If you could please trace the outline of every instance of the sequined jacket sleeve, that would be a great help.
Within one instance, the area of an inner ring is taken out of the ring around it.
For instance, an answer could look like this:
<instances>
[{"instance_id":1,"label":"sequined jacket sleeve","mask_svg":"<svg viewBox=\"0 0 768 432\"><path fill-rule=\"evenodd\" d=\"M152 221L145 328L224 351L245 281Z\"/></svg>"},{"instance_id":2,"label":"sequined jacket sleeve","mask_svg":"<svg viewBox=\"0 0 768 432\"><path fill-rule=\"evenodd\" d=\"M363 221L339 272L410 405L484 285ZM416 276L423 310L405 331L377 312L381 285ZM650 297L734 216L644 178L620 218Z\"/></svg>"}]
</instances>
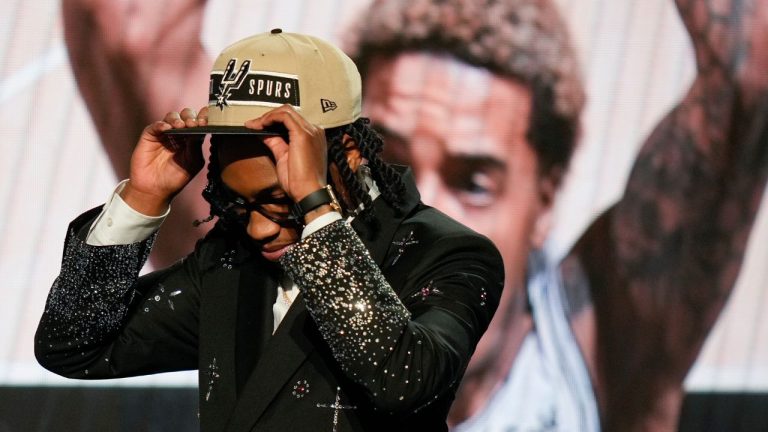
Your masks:
<instances>
[{"instance_id":1,"label":"sequined jacket sleeve","mask_svg":"<svg viewBox=\"0 0 768 432\"><path fill-rule=\"evenodd\" d=\"M52 285L35 338L35 353L39 363L54 373L71 378L109 378L183 369L196 368L196 302L194 268L189 262L195 258L184 260L165 270L138 278L154 240L154 235L142 242L127 245L105 246L89 246L84 240L87 229L100 209L97 208L82 215L69 226L60 273Z\"/></svg>"},{"instance_id":2,"label":"sequined jacket sleeve","mask_svg":"<svg viewBox=\"0 0 768 432\"><path fill-rule=\"evenodd\" d=\"M340 221L326 227L299 243L283 257L282 264L302 291L307 308L341 368L350 378L363 386L376 406L390 412L415 412L436 399L454 391L474 349L497 307L503 281L503 266L496 248L485 237L459 234L436 239L422 238L418 257L411 257L407 266L402 262L392 279L397 286L390 285L353 229L346 223Z\"/></svg>"}]
</instances>

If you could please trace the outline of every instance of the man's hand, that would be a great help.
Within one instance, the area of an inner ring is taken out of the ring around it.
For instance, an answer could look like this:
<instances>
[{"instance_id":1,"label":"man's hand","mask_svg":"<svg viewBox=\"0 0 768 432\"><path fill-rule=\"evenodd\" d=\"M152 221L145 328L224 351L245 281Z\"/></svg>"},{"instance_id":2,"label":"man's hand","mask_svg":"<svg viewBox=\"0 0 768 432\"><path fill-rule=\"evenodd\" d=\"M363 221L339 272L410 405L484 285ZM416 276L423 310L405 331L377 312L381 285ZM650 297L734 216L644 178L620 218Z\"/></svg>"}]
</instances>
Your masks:
<instances>
[{"instance_id":1,"label":"man's hand","mask_svg":"<svg viewBox=\"0 0 768 432\"><path fill-rule=\"evenodd\" d=\"M174 0L162 2L147 0L118 1L108 0L62 0L65 39L75 78L118 178L124 178L128 175L129 163L136 137L147 124L179 106L194 106L206 97L211 60L205 52L198 36L202 27L205 0Z\"/></svg>"},{"instance_id":2,"label":"man's hand","mask_svg":"<svg viewBox=\"0 0 768 432\"><path fill-rule=\"evenodd\" d=\"M692 37L700 76L710 73L710 80L721 78L729 82L723 86L732 86L737 89L742 103L746 109L752 109L768 88L768 10L768 0L721 0L715 1L693 0L675 0L688 31ZM718 71L723 77L717 77Z\"/></svg>"},{"instance_id":3,"label":"man's hand","mask_svg":"<svg viewBox=\"0 0 768 432\"><path fill-rule=\"evenodd\" d=\"M279 183L286 193L294 202L298 202L311 193L327 185L327 145L324 130L310 123L289 105L284 105L245 123L245 127L260 130L276 123L284 125L288 131L289 143L279 136L264 138L264 142L274 155Z\"/></svg>"},{"instance_id":4,"label":"man's hand","mask_svg":"<svg viewBox=\"0 0 768 432\"><path fill-rule=\"evenodd\" d=\"M207 125L207 108L203 108L199 115L188 107L179 112L169 112L163 120L152 123L144 129L131 157L130 180L121 193L121 197L135 210L146 215L159 215L165 212L172 198L186 186L205 164L201 148L203 140L202 136L198 137L184 138L175 137L171 140L163 133L169 129L202 126Z\"/></svg>"},{"instance_id":5,"label":"man's hand","mask_svg":"<svg viewBox=\"0 0 768 432\"><path fill-rule=\"evenodd\" d=\"M207 99L211 59L205 51L199 36L202 30L206 0L174 0L159 2L152 0L61 0L64 36L74 76L117 178L130 177L130 162L136 141L145 125L162 118L166 112L185 106L194 106ZM192 187L187 187L174 200L174 210L162 227L151 257L154 266L163 267L174 263L194 247L195 240L207 231L207 224L193 229L191 221L207 215L209 207L198 192L205 184L205 176L197 176Z\"/></svg>"}]
</instances>

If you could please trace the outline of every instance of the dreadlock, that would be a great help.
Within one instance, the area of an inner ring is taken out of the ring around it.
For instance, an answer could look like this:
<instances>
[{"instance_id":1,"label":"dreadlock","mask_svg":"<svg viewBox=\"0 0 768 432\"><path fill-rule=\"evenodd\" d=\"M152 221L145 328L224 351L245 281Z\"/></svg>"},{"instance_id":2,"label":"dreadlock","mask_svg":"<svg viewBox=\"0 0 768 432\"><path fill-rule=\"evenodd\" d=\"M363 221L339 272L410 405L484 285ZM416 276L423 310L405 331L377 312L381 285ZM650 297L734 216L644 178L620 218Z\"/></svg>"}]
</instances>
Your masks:
<instances>
[{"instance_id":1,"label":"dreadlock","mask_svg":"<svg viewBox=\"0 0 768 432\"><path fill-rule=\"evenodd\" d=\"M384 147L382 137L371 127L369 118L359 118L353 123L343 126L326 130L326 136L328 143L329 159L337 165L343 181L349 191L353 201L351 210L356 209L359 204L363 204L363 209L357 216L368 222L373 221L372 202L365 185L359 175L352 171L348 164L345 151L347 143L344 138L345 134L357 143L363 158L367 160L371 175L380 190L382 198L399 211L402 207L405 185L399 173L387 163L382 160L379 155Z\"/></svg>"},{"instance_id":2,"label":"dreadlock","mask_svg":"<svg viewBox=\"0 0 768 432\"><path fill-rule=\"evenodd\" d=\"M329 161L335 163L338 168L341 178L348 191L352 202L345 203L345 212L361 218L368 223L373 222L373 204L364 181L348 164L345 151L350 138L357 143L362 157L366 160L371 176L376 183L382 198L397 210L401 212L404 199L405 185L399 172L379 157L383 147L383 140L371 126L369 118L359 118L352 123L325 130L328 146ZM221 171L218 155L218 145L215 135L211 140L211 146L207 177L207 184L202 193L203 198L210 204L210 212L208 217L194 222L195 226L211 221L215 217L221 218L224 213L221 197L223 193L221 181ZM222 220L226 229L229 221ZM363 206L362 210L358 211L359 204Z\"/></svg>"},{"instance_id":3,"label":"dreadlock","mask_svg":"<svg viewBox=\"0 0 768 432\"><path fill-rule=\"evenodd\" d=\"M197 227L201 224L209 222L215 217L219 217L223 216L223 208L219 205L220 200L214 199L218 196L222 196L221 179L221 173L216 142L216 139L212 136L210 142L211 143L209 161L207 168L207 183L202 193L203 198L209 203L209 214L206 218L193 221L193 226Z\"/></svg>"}]
</instances>

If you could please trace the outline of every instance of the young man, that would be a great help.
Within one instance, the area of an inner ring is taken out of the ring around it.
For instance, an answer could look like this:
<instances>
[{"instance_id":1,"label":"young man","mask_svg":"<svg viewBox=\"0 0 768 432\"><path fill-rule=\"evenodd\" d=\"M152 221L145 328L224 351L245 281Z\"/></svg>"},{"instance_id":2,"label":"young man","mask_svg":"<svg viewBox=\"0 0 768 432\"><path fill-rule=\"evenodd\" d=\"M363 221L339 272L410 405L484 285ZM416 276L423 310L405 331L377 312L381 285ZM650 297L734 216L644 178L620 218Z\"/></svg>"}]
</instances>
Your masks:
<instances>
[{"instance_id":1,"label":"young man","mask_svg":"<svg viewBox=\"0 0 768 432\"><path fill-rule=\"evenodd\" d=\"M130 176L103 208L89 211L73 222L67 239L61 273L54 284L36 337L36 356L47 369L64 376L87 379L120 377L195 368L199 370L201 430L361 430L447 430L445 418L464 370L500 299L504 265L490 241L421 203L408 171L397 171L377 158L383 142L361 117L361 81L355 65L340 50L316 38L276 31L254 36L228 47L215 62L211 78L209 105L198 114L188 108L146 127L132 156ZM207 186L204 193L218 222L190 256L169 268L138 277L162 218L168 213L170 201L202 167L201 135L213 133Z\"/></svg>"},{"instance_id":2,"label":"young man","mask_svg":"<svg viewBox=\"0 0 768 432\"><path fill-rule=\"evenodd\" d=\"M766 1L729 2L696 0L678 2L696 48L701 73L691 93L646 143L624 199L598 222L569 257L544 257L537 251L547 233L552 198L575 145L583 100L569 37L553 3L547 0L389 0L376 2L360 16L359 28L348 33L359 40L354 49L366 82L366 112L387 136L386 158L411 164L424 200L492 239L504 255L507 285L496 317L481 341L452 408L454 424L478 415L467 427L585 430L596 427L597 405L601 422L609 430L675 430L683 393L682 382L732 288L765 179L760 147L747 145L750 133L759 138L765 110L759 102L765 93ZM115 131L129 126L123 106L111 102L99 104L98 94L141 95L140 101L170 99L188 94L184 81L178 80L181 92L132 86L133 81L121 81L115 90L106 80L93 85L94 63L118 77L125 70L149 73L147 64L186 79L204 52L185 27L198 28L203 16L200 1L186 6L185 23L173 37L151 37L156 31L168 36L168 27L151 20L120 20L126 32L112 32L111 10L121 7L114 2L65 1L71 56L78 61L77 77L110 153L128 152ZM713 250L719 247L730 250L705 261L695 249ZM568 285L559 284L561 263ZM190 48L177 56L180 46Z\"/></svg>"}]
</instances>

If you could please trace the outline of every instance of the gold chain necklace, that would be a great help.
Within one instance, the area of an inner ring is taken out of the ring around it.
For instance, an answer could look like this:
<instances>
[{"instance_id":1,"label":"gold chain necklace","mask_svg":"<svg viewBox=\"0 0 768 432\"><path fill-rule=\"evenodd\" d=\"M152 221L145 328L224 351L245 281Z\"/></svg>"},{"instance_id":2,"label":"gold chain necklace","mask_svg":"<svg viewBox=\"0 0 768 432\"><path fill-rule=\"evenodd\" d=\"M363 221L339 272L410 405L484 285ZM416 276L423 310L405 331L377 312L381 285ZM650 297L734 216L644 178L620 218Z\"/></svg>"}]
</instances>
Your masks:
<instances>
[{"instance_id":1,"label":"gold chain necklace","mask_svg":"<svg viewBox=\"0 0 768 432\"><path fill-rule=\"evenodd\" d=\"M292 304L292 300L291 299L288 295L286 291L286 290L281 288L283 300L285 304L289 306Z\"/></svg>"}]
</instances>

